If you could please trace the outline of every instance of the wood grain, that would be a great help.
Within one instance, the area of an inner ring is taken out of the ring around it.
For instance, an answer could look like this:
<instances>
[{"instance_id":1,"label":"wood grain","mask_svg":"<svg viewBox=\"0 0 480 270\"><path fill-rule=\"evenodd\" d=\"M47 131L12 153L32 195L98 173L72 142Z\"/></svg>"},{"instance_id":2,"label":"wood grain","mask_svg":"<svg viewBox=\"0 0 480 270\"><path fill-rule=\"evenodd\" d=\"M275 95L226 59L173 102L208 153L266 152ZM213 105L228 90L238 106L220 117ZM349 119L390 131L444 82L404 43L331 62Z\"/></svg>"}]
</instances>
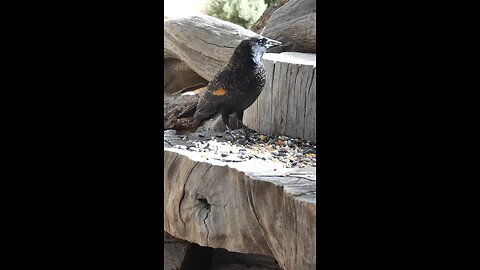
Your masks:
<instances>
[{"instance_id":1,"label":"wood grain","mask_svg":"<svg viewBox=\"0 0 480 270\"><path fill-rule=\"evenodd\" d=\"M225 162L203 157L201 153L173 148L172 145L186 143L174 135L164 137L164 230L177 238L215 248L222 248L235 252L274 256L282 269L316 269L316 178L314 170L300 169L286 169L273 162L254 159L242 162Z\"/></svg>"},{"instance_id":2,"label":"wood grain","mask_svg":"<svg viewBox=\"0 0 480 270\"><path fill-rule=\"evenodd\" d=\"M264 29L262 35L282 42L283 43L282 47L274 48L273 51L276 52L284 51L293 52L316 53L316 0L296 0L286 2L284 5L274 11L267 21Z\"/></svg>"},{"instance_id":3,"label":"wood grain","mask_svg":"<svg viewBox=\"0 0 480 270\"><path fill-rule=\"evenodd\" d=\"M235 49L241 41L257 34L238 25L205 15L200 15L176 19L169 20L164 23L164 59L172 58L177 59L185 63L190 69L209 82L214 76L229 60Z\"/></svg>"},{"instance_id":4,"label":"wood grain","mask_svg":"<svg viewBox=\"0 0 480 270\"><path fill-rule=\"evenodd\" d=\"M264 55L263 60L266 70L267 81L262 92L254 104L245 111L244 118L245 125L263 134L272 135L288 135L294 137L301 137L316 143L316 54L310 54L286 52L278 54L268 53Z\"/></svg>"}]
</instances>

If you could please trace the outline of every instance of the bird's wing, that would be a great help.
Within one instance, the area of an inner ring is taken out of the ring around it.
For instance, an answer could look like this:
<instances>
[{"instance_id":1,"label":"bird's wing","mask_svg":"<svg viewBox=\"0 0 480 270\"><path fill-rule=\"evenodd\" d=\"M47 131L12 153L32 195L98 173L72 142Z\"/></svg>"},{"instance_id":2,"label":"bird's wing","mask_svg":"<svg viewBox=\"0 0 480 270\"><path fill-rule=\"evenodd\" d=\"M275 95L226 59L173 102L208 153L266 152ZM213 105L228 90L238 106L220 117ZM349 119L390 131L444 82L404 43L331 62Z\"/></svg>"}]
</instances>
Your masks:
<instances>
[{"instance_id":1,"label":"bird's wing","mask_svg":"<svg viewBox=\"0 0 480 270\"><path fill-rule=\"evenodd\" d=\"M217 112L218 106L224 103L229 97L229 95L232 91L232 86L228 82L228 78L231 76L228 76L229 70L224 69L214 77L214 79L209 83L207 87L207 91L202 94L199 98L196 109L195 118L198 118L202 120L208 118Z\"/></svg>"}]
</instances>

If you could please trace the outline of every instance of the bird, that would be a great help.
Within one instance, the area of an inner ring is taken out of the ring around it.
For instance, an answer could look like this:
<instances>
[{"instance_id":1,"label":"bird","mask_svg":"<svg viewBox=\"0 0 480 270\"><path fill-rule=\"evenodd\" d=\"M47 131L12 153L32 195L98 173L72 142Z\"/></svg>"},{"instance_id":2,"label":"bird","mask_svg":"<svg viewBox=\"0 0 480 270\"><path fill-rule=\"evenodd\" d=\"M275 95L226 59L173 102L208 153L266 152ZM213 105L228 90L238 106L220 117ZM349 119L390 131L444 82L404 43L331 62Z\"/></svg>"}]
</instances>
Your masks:
<instances>
[{"instance_id":1,"label":"bird","mask_svg":"<svg viewBox=\"0 0 480 270\"><path fill-rule=\"evenodd\" d=\"M246 140L249 136L246 126L243 123L243 115L245 110L253 104L260 94L264 87L266 81L265 68L261 61L262 57L268 48L277 46L281 46L281 42L261 36L255 36L241 41L234 51L228 62L214 77L208 84L204 92L199 97L193 117L196 126L200 126L205 121L212 118L220 113L224 124L225 124L227 131L233 130L229 123L229 116L234 113L236 114L238 123L245 133Z\"/></svg>"}]
</instances>

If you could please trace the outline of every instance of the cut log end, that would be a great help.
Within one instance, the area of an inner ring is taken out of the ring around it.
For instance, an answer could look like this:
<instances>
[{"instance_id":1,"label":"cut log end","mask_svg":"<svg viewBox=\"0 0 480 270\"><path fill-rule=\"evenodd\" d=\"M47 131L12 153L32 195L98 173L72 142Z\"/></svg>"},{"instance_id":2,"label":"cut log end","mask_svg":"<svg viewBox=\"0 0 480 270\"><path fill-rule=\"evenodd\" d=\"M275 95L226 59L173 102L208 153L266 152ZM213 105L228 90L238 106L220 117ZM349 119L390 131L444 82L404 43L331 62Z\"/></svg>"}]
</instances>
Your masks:
<instances>
[{"instance_id":1,"label":"cut log end","mask_svg":"<svg viewBox=\"0 0 480 270\"><path fill-rule=\"evenodd\" d=\"M302 138L316 142L316 55L301 53L288 52L279 54L266 53L262 60L266 68L266 72L267 82L262 92L255 102L245 111L244 118L244 123L253 129L263 134L272 135L277 135L279 134Z\"/></svg>"}]
</instances>

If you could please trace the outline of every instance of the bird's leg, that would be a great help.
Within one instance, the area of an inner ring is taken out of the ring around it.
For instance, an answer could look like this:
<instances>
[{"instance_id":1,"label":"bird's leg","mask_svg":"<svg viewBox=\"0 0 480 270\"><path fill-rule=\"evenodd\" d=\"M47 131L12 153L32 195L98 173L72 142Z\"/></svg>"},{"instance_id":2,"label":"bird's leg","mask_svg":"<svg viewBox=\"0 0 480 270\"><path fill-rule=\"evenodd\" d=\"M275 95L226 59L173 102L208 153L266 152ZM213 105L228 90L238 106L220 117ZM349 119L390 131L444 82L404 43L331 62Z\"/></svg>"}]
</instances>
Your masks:
<instances>
[{"instance_id":1,"label":"bird's leg","mask_svg":"<svg viewBox=\"0 0 480 270\"><path fill-rule=\"evenodd\" d=\"M229 115L227 114L222 114L222 120L226 127L226 131L230 131L229 124Z\"/></svg>"},{"instance_id":2,"label":"bird's leg","mask_svg":"<svg viewBox=\"0 0 480 270\"><path fill-rule=\"evenodd\" d=\"M235 139L234 135L232 131L229 126L229 115L227 114L222 114L222 120L224 123L226 127L225 134L225 138L229 141L231 136L231 140Z\"/></svg>"},{"instance_id":3,"label":"bird's leg","mask_svg":"<svg viewBox=\"0 0 480 270\"><path fill-rule=\"evenodd\" d=\"M250 136L246 126L243 123L243 111L239 112L237 112L237 120L240 125L243 129L245 133L245 139L248 140L249 136Z\"/></svg>"}]
</instances>

